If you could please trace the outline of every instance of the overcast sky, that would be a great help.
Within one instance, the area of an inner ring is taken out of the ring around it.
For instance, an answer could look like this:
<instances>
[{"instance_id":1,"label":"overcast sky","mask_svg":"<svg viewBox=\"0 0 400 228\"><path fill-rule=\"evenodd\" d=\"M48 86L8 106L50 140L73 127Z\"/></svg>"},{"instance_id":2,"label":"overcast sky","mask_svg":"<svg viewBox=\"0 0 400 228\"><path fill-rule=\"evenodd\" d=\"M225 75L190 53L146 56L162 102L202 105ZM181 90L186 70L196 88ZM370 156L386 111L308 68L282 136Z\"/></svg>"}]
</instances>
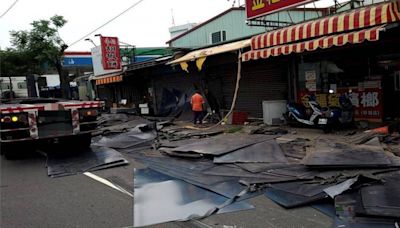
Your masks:
<instances>
[{"instance_id":1,"label":"overcast sky","mask_svg":"<svg viewBox=\"0 0 400 228\"><path fill-rule=\"evenodd\" d=\"M230 8L233 4L233 0L144 0L134 8L88 37L92 39L98 45L99 39L93 35L99 33L105 36L117 36L122 41L140 47L151 47L166 46L165 42L169 40L169 33L168 28L172 26L172 8L175 24L179 25L187 23L200 23ZM67 44L71 44L86 34L120 13L140 0L67 0L19 0L15 5L4 17L0 18L0 48L3 49L10 46L10 41L9 30L25 30L30 28L30 23L34 20L47 19L56 14L64 16L68 22L60 31L61 36ZM89 51L93 45L87 41L82 40L68 49L68 51ZM0 14L2 14L16 0L0 0ZM324 6L333 4L333 0L324 0L317 2L317 6ZM240 1L244 4L244 0Z\"/></svg>"}]
</instances>

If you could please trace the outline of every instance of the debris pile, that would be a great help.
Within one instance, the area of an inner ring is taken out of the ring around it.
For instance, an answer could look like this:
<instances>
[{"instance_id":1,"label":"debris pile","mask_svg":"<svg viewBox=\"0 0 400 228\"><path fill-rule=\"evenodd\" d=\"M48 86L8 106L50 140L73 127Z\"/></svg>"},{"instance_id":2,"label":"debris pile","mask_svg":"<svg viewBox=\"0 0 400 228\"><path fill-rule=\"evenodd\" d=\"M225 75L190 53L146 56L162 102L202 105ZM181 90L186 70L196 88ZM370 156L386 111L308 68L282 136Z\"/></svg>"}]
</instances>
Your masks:
<instances>
[{"instance_id":1,"label":"debris pile","mask_svg":"<svg viewBox=\"0 0 400 228\"><path fill-rule=\"evenodd\" d=\"M334 227L366 225L385 224L393 227L400 218L400 189L398 184L400 179L400 158L390 151L386 145L381 145L383 138L376 134L357 134L349 138L347 142L322 139L312 141L300 138L292 140L274 133L248 134L239 133L202 137L187 137L188 133L179 128L169 129L169 133L186 135L180 138L164 138L160 142L158 150L129 153L138 161L146 165L147 169L135 171L135 201L134 205L135 215L134 226L141 226L170 221L202 218L213 213L223 212L228 205L243 204L234 208L240 210L252 208L245 200L262 194L285 208L290 208L309 205L330 215L334 220ZM179 213L177 217L156 218L153 208L154 204L147 200L150 196L143 193L149 190L166 194L164 189L174 189L171 194L179 199L168 199L176 203L168 209ZM149 178L148 173L158 180L143 184L138 179ZM218 196L219 200L214 201L202 194L209 196ZM205 192L196 194L197 198L193 199L191 194L200 190ZM185 188L197 188L192 191ZM391 144L395 141L388 138Z\"/></svg>"}]
</instances>

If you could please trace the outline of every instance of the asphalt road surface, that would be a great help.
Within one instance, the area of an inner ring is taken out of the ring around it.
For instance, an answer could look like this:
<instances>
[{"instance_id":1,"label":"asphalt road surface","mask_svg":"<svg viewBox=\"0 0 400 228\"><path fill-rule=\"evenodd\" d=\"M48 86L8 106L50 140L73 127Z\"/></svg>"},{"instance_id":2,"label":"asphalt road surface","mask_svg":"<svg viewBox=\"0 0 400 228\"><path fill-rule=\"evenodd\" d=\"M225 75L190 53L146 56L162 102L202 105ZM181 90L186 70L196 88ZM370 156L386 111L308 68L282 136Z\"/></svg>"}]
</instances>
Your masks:
<instances>
[{"instance_id":1,"label":"asphalt road surface","mask_svg":"<svg viewBox=\"0 0 400 228\"><path fill-rule=\"evenodd\" d=\"M87 228L94 227L98 228L107 227L131 227L133 223L133 199L130 194L133 190L133 167L139 168L143 167L128 157L131 165L93 172L92 174L105 179L120 186L125 189L125 193L114 189L101 182L83 174L56 178L47 177L47 170L45 166L46 158L40 155L17 160L6 160L3 155L0 160L1 172L0 188L1 200L1 214L0 227L4 228L47 227L55 227L60 228L64 227ZM211 227L232 228L247 227L272 227L276 228L299 227L331 227L332 220L323 214L309 207L290 210L285 210L262 195L249 200L257 209L232 213L211 216L200 221L180 222L174 222L157 225L152 227Z\"/></svg>"}]
</instances>

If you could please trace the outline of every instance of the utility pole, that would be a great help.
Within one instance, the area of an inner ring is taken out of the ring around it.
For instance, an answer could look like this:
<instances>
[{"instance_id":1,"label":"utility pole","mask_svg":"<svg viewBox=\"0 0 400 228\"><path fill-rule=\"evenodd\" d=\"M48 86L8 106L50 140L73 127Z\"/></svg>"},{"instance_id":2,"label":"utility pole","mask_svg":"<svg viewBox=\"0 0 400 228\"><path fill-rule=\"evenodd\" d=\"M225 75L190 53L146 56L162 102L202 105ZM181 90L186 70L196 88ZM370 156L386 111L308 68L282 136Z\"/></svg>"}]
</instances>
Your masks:
<instances>
[{"instance_id":1,"label":"utility pole","mask_svg":"<svg viewBox=\"0 0 400 228\"><path fill-rule=\"evenodd\" d=\"M172 26L175 26L175 22L174 17L173 10L171 7L171 12L172 22Z\"/></svg>"}]
</instances>

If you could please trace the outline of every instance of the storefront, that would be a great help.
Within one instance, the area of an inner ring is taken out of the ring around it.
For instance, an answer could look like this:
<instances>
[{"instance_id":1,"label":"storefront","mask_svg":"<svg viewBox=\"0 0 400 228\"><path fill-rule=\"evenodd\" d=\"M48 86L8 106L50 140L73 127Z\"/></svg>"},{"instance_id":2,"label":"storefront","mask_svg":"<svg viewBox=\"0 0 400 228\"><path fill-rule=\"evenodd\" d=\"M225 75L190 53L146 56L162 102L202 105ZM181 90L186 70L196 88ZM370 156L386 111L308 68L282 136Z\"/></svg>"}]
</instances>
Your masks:
<instances>
[{"instance_id":1,"label":"storefront","mask_svg":"<svg viewBox=\"0 0 400 228\"><path fill-rule=\"evenodd\" d=\"M108 108L112 107L114 103L118 103L122 98L121 93L121 89L123 78L123 73L119 72L118 72L110 74L101 76L96 76L92 79L95 80L97 98L106 102L106 106Z\"/></svg>"},{"instance_id":2,"label":"storefront","mask_svg":"<svg viewBox=\"0 0 400 228\"><path fill-rule=\"evenodd\" d=\"M307 108L308 104L309 95L314 94L316 99L321 106L326 107L340 107L340 98L347 94L355 107L355 119L377 122L384 120L389 120L400 117L400 108L397 104L400 99L399 81L400 59L400 50L399 45L393 45L396 38L399 42L400 32L399 26L385 32L383 39L377 42L361 44L350 48L334 48L324 52L318 52L306 54L301 56L298 66L297 101L303 103Z\"/></svg>"},{"instance_id":3,"label":"storefront","mask_svg":"<svg viewBox=\"0 0 400 228\"><path fill-rule=\"evenodd\" d=\"M384 120L389 120L400 117L400 110L397 104L400 98L399 84L400 54L400 31L399 27L400 17L398 3L390 2L371 6L308 22L260 35L252 38L251 46L252 50L244 54L243 61L265 59L290 54L295 60L294 95L293 99L308 106L308 99L313 96L321 106L340 106L341 96L348 94L355 108L355 118L359 120L367 120L377 122Z\"/></svg>"}]
</instances>

